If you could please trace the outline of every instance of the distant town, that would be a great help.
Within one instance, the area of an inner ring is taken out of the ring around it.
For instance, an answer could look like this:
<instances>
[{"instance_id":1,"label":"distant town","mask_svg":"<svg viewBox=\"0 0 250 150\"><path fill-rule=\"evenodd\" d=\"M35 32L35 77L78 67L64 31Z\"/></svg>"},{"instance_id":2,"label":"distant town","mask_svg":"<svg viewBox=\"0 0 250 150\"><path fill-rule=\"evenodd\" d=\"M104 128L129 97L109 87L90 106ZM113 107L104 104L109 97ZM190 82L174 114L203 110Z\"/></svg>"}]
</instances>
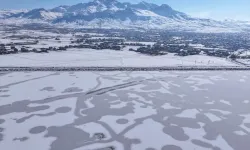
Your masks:
<instances>
[{"instance_id":1,"label":"distant town","mask_svg":"<svg viewBox=\"0 0 250 150\"><path fill-rule=\"evenodd\" d=\"M48 33L53 33L51 34L45 34L38 35L18 32L24 30L10 28L8 31L2 31L2 34L0 42L0 55L5 55L23 53L48 53L54 51L66 51L72 49L85 50L83 49L103 50L107 49L117 51L123 51L124 49L145 55L153 56L166 55L173 53L174 55L183 57L193 55L204 55L229 59L238 63L245 64L245 62L249 62L250 56L250 35L242 33L202 33L180 32L158 31L157 30L151 31L127 30L120 30L116 29L112 30L108 29L79 29L75 30L69 29L53 29L44 27L36 29L27 26L26 32L33 31ZM243 60L245 61L237 61L237 59ZM47 44L43 44L45 40Z\"/></svg>"}]
</instances>

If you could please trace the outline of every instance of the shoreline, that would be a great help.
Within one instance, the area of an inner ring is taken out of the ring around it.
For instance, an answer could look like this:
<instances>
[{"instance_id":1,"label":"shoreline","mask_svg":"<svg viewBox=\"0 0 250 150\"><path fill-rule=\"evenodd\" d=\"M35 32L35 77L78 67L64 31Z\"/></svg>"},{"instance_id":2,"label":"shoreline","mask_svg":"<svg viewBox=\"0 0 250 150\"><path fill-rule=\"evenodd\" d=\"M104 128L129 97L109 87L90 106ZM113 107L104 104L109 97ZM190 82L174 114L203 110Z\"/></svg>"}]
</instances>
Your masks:
<instances>
[{"instance_id":1,"label":"shoreline","mask_svg":"<svg viewBox=\"0 0 250 150\"><path fill-rule=\"evenodd\" d=\"M15 66L13 67L0 67L0 72L17 71L15 72L30 71L221 71L219 70L226 71L250 71L250 66L176 66L156 67L100 67L96 66L88 67L21 67Z\"/></svg>"}]
</instances>

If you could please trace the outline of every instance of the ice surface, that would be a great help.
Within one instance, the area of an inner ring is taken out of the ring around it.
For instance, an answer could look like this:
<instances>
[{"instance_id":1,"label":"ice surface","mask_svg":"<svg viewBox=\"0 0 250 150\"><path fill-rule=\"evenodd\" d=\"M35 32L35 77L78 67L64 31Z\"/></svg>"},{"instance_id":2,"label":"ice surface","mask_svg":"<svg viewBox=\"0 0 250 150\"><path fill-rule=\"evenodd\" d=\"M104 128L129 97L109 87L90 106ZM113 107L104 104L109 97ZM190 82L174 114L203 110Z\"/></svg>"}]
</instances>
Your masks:
<instances>
[{"instance_id":1,"label":"ice surface","mask_svg":"<svg viewBox=\"0 0 250 150\"><path fill-rule=\"evenodd\" d=\"M216 149L227 150L248 150L250 137L250 127L249 96L250 72L229 72L216 71L210 72L206 71L180 72L176 71L166 72L121 72L114 72L1 72L0 77L0 149L13 150L19 149L32 150L36 149L41 150L59 150L64 149L73 150L103 150L116 149L121 150L160 149L169 148L167 149L198 150ZM194 91L192 86L209 90L205 91ZM244 78L245 82L238 84L238 78ZM235 94L227 94L233 90Z\"/></svg>"},{"instance_id":2,"label":"ice surface","mask_svg":"<svg viewBox=\"0 0 250 150\"><path fill-rule=\"evenodd\" d=\"M186 109L188 110L184 110L181 114L176 115L177 117L186 118L191 118L195 119L197 114L200 112L196 109Z\"/></svg>"}]
</instances>

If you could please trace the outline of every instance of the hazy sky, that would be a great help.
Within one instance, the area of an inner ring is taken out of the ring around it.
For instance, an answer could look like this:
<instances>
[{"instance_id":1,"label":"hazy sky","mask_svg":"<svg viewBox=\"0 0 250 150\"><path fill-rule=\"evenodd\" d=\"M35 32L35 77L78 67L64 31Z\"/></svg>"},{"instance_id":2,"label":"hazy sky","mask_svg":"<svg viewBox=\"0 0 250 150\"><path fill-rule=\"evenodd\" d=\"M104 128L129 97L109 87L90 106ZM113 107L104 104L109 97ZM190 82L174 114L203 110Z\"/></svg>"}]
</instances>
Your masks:
<instances>
[{"instance_id":1,"label":"hazy sky","mask_svg":"<svg viewBox=\"0 0 250 150\"><path fill-rule=\"evenodd\" d=\"M186 13L193 16L210 18L222 20L223 19L224 19L246 20L250 21L250 0L144 0L147 2L151 2L159 4L165 3L168 4L175 9ZM90 0L0 0L0 9L22 9L27 8L29 9L34 8L38 8L42 7L49 8L54 7L60 5L71 5L82 2L86 2ZM142 1L140 0L119 0L122 1L129 1L135 3Z\"/></svg>"}]
</instances>

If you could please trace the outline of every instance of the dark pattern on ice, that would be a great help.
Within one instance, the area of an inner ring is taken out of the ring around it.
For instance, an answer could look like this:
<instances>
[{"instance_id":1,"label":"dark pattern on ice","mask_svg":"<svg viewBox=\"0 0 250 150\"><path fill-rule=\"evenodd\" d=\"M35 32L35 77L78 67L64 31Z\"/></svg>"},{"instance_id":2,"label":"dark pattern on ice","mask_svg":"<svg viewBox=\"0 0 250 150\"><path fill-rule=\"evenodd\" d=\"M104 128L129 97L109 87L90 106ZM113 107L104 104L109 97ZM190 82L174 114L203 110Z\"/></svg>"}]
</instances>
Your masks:
<instances>
[{"instance_id":1,"label":"dark pattern on ice","mask_svg":"<svg viewBox=\"0 0 250 150\"><path fill-rule=\"evenodd\" d=\"M161 149L164 150L183 150L181 148L175 145L166 145L168 146L165 146Z\"/></svg>"},{"instance_id":2,"label":"dark pattern on ice","mask_svg":"<svg viewBox=\"0 0 250 150\"><path fill-rule=\"evenodd\" d=\"M35 127L29 130L31 131L28 131L32 134L38 134L43 132L47 129L46 128L45 126L38 126L36 127Z\"/></svg>"},{"instance_id":3,"label":"dark pattern on ice","mask_svg":"<svg viewBox=\"0 0 250 150\"><path fill-rule=\"evenodd\" d=\"M42 91L54 91L56 90L52 87L44 87L44 88L40 90Z\"/></svg>"},{"instance_id":4,"label":"dark pattern on ice","mask_svg":"<svg viewBox=\"0 0 250 150\"><path fill-rule=\"evenodd\" d=\"M57 108L55 111L58 113L66 113L71 111L71 108L69 107L59 107L61 108Z\"/></svg>"},{"instance_id":5,"label":"dark pattern on ice","mask_svg":"<svg viewBox=\"0 0 250 150\"><path fill-rule=\"evenodd\" d=\"M78 92L82 92L84 90L77 88L79 87L73 87L65 89L62 93L67 93Z\"/></svg>"},{"instance_id":6,"label":"dark pattern on ice","mask_svg":"<svg viewBox=\"0 0 250 150\"><path fill-rule=\"evenodd\" d=\"M30 138L26 137L21 137L23 138L16 138L12 140L14 141L18 141L23 142L28 140Z\"/></svg>"}]
</instances>

